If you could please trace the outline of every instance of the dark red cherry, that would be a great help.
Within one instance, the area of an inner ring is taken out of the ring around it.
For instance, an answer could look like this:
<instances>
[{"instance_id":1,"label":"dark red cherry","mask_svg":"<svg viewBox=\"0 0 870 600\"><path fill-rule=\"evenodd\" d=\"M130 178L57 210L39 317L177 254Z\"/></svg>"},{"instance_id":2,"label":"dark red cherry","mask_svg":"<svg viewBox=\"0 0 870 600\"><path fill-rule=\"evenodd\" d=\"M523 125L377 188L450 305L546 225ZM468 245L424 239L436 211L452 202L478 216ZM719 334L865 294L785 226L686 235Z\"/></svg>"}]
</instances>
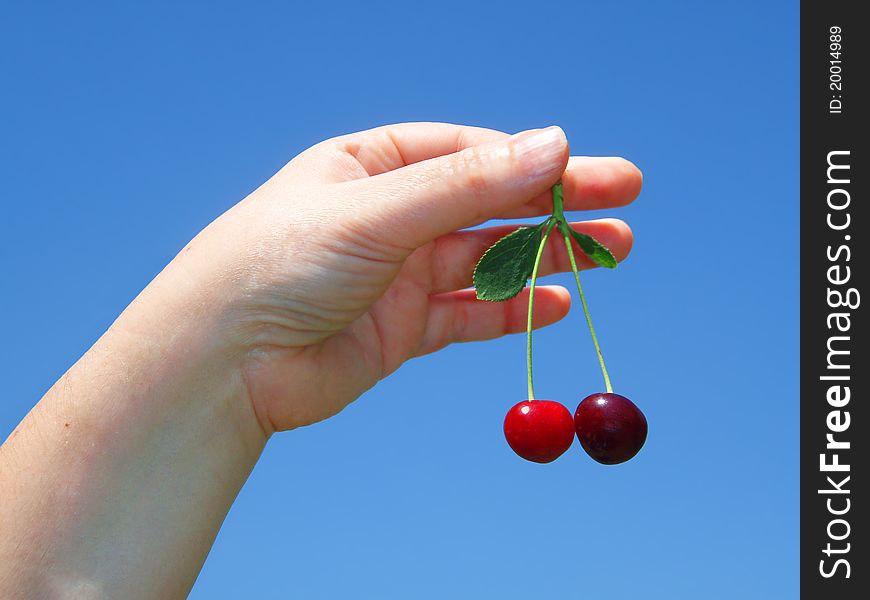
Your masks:
<instances>
[{"instance_id":1,"label":"dark red cherry","mask_svg":"<svg viewBox=\"0 0 870 600\"><path fill-rule=\"evenodd\" d=\"M574 436L574 422L568 409L558 402L547 400L522 401L511 408L507 414L504 423L504 434L509 445L520 457L533 462L550 463L560 456L571 446Z\"/></svg>"},{"instance_id":2,"label":"dark red cherry","mask_svg":"<svg viewBox=\"0 0 870 600\"><path fill-rule=\"evenodd\" d=\"M577 437L585 451L595 460L603 464L616 464L624 462L635 456L645 443L648 428L646 418L640 409L629 399L621 395L613 393L596 393L585 398L579 405L574 416L574 423Z\"/></svg>"}]
</instances>

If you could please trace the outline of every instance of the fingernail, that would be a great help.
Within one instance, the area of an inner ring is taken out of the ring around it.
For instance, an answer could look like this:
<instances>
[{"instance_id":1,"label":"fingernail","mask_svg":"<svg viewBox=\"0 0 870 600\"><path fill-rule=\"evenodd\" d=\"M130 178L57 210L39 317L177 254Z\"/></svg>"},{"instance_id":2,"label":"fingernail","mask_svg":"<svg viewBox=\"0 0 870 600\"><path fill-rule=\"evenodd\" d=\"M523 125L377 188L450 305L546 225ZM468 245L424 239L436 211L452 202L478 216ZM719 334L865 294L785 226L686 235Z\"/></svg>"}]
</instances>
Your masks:
<instances>
[{"instance_id":1,"label":"fingernail","mask_svg":"<svg viewBox=\"0 0 870 600\"><path fill-rule=\"evenodd\" d=\"M523 132L515 135L515 154L518 161L522 163L531 177L541 177L551 175L554 171L564 168L563 161L567 143L566 136L560 127L552 126L541 130Z\"/></svg>"}]
</instances>

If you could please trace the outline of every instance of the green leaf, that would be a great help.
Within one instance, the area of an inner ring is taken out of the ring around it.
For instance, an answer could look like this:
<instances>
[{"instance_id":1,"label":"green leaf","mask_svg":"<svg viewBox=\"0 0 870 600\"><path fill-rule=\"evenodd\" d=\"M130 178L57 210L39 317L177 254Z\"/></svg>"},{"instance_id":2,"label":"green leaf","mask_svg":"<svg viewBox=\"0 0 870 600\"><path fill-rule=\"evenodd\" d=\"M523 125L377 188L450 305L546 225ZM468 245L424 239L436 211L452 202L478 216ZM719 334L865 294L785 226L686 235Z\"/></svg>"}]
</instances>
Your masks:
<instances>
[{"instance_id":1,"label":"green leaf","mask_svg":"<svg viewBox=\"0 0 870 600\"><path fill-rule=\"evenodd\" d=\"M500 239L485 252L475 267L473 278L477 298L481 300L494 301L503 301L514 297L522 291L533 269L538 247L541 240L541 226L534 227L522 227Z\"/></svg>"},{"instance_id":2,"label":"green leaf","mask_svg":"<svg viewBox=\"0 0 870 600\"><path fill-rule=\"evenodd\" d=\"M580 247L584 252L592 261L600 266L608 268L616 268L618 263L610 250L592 237L586 234L580 233L569 227L567 227L571 235L578 243Z\"/></svg>"}]
</instances>

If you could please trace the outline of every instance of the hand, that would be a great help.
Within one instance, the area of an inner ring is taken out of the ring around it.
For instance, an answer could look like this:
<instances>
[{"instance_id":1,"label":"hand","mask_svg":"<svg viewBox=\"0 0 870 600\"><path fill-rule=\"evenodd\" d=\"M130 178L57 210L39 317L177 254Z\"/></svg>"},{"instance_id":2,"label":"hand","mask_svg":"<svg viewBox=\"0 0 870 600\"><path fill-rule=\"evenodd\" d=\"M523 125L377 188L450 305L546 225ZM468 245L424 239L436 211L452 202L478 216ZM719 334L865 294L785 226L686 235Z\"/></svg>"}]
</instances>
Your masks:
<instances>
[{"instance_id":1,"label":"hand","mask_svg":"<svg viewBox=\"0 0 870 600\"><path fill-rule=\"evenodd\" d=\"M494 218L519 218L550 214L549 187L562 177L567 211L622 206L637 197L642 175L631 163L619 158L569 158L565 134L556 127L511 136L491 130L445 124L416 123L390 126L328 140L300 154L264 185L199 234L160 277L182 274L188 292L208 305L222 337L221 344L240 357L239 365L258 419L266 434L313 423L333 415L409 358L432 352L452 343L488 339L524 330L527 293L505 303L478 302L469 287L474 266L484 249L516 226L463 230ZM619 260L628 255L632 240L630 229L622 221L607 219L577 224L612 249ZM536 299L536 327L556 322L567 313L571 299L566 289L541 286ZM553 243L542 262L542 274L570 269L564 249Z\"/></svg>"},{"instance_id":2,"label":"hand","mask_svg":"<svg viewBox=\"0 0 870 600\"><path fill-rule=\"evenodd\" d=\"M568 158L567 142L558 128L511 136L488 130L437 124L410 124L383 128L326 141L298 156L264 185L201 232L143 292L82 358L51 388L0 448L0 489L16 491L0 497L0 597L25 597L98 595L122 598L183 597L190 590L222 521L273 431L306 425L333 415L404 361L454 342L485 339L524 329L526 296L503 303L478 302L468 289L474 265L485 248L513 227L462 230L494 218L530 217L550 213L549 187L562 177L567 210L624 205L637 195L642 178L634 165L620 159ZM631 232L621 221L601 220L577 225L624 257L631 246ZM566 314L570 297L564 289L541 287L536 298L536 325L552 323ZM569 269L564 247L553 243L543 261L542 274Z\"/></svg>"}]
</instances>

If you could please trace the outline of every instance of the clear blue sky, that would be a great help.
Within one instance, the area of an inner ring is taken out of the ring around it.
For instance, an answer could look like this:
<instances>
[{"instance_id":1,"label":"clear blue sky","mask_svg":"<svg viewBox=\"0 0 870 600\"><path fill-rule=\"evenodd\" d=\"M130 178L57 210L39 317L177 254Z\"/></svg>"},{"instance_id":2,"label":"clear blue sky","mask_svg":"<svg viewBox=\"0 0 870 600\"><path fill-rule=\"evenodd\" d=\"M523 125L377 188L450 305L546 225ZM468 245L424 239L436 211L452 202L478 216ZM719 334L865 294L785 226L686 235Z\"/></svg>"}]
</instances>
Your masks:
<instances>
[{"instance_id":1,"label":"clear blue sky","mask_svg":"<svg viewBox=\"0 0 870 600\"><path fill-rule=\"evenodd\" d=\"M635 231L634 253L618 270L585 275L590 304L616 388L644 408L650 424L648 444L636 459L620 467L600 467L575 447L549 467L523 462L506 447L501 429L504 412L525 395L524 338L460 346L411 362L333 420L274 438L230 514L191 596L195 598L646 598L793 598L798 590L798 2L436 2L408 2L244 3L197 2L6 4L0 11L0 139L2 303L0 438L4 438L48 387L75 361L189 238L307 146L334 135L399 121L438 120L516 130L553 124L564 127L575 154L627 156L646 173L643 195L632 207L589 215L624 217ZM537 394L574 407L584 395L601 389L600 374L577 301L570 317L536 337ZM569 276L547 279L571 287Z\"/></svg>"}]
</instances>

